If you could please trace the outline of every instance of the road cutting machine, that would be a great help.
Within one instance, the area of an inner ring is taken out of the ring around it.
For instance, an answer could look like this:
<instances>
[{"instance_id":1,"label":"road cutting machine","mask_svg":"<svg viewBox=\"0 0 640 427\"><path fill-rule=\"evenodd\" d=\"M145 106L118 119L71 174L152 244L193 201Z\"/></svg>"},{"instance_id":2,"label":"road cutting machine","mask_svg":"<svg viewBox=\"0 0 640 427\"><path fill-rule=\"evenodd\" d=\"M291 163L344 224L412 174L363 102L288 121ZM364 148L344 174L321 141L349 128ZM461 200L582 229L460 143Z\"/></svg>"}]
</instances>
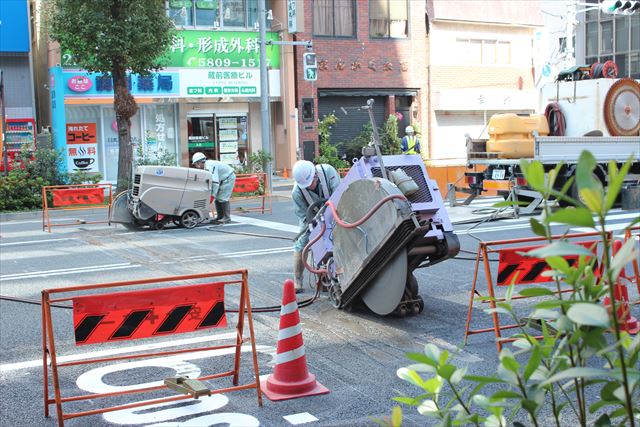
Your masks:
<instances>
[{"instance_id":1,"label":"road cutting machine","mask_svg":"<svg viewBox=\"0 0 640 427\"><path fill-rule=\"evenodd\" d=\"M305 250L305 257L310 251L313 261L312 270L320 275L321 284L328 288L330 301L337 308L350 309L355 305L362 303L376 314L406 316L420 313L424 307L414 272L418 268L428 267L457 255L461 246L449 219L440 191L435 181L429 179L424 163L420 155L381 155L375 121L370 111L374 101L370 100L367 105L374 130L373 141L363 149L363 156L354 163L329 200L320 207L309 222L310 240Z\"/></svg>"},{"instance_id":2,"label":"road cutting machine","mask_svg":"<svg viewBox=\"0 0 640 427\"><path fill-rule=\"evenodd\" d=\"M211 197L212 175L209 171L193 168L162 166L138 166L135 170L131 189L117 195L113 202L110 217L110 222L119 223L130 229L137 229L145 227L150 227L157 230L163 229L168 223L173 223L177 226L188 228L192 228L201 222L208 220L211 209Z\"/></svg>"}]
</instances>

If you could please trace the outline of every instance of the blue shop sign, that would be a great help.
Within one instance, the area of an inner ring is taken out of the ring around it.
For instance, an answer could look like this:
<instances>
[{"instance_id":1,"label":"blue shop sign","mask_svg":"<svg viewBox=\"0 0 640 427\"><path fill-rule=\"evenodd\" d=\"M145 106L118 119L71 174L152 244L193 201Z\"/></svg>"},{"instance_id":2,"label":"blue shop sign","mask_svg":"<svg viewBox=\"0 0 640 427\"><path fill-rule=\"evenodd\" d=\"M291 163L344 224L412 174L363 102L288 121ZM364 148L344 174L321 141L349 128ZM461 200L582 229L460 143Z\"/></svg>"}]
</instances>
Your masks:
<instances>
[{"instance_id":1,"label":"blue shop sign","mask_svg":"<svg viewBox=\"0 0 640 427\"><path fill-rule=\"evenodd\" d=\"M0 0L0 52L30 52L29 27L27 0Z\"/></svg>"},{"instance_id":2,"label":"blue shop sign","mask_svg":"<svg viewBox=\"0 0 640 427\"><path fill-rule=\"evenodd\" d=\"M80 70L76 71L69 70L65 70L63 74L64 86L64 93L65 97L109 97L113 96L113 81L110 76L98 73L88 73ZM178 96L180 92L178 72L163 72L165 71L144 76L133 74L127 75L127 81L130 92L134 95L141 96L161 96L165 97Z\"/></svg>"}]
</instances>

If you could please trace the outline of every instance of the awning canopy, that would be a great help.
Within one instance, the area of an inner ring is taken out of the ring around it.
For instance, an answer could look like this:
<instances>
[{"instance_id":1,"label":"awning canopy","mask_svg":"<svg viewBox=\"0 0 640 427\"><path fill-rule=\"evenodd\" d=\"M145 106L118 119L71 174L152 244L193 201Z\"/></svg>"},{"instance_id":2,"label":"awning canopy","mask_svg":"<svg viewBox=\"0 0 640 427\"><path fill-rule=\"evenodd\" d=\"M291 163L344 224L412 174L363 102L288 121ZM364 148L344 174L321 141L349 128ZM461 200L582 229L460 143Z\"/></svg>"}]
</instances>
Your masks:
<instances>
[{"instance_id":1,"label":"awning canopy","mask_svg":"<svg viewBox=\"0 0 640 427\"><path fill-rule=\"evenodd\" d=\"M403 88L395 89L380 89L377 88L373 89L341 89L319 90L319 97L338 96L388 96L392 95L397 96L417 96L418 90L416 89Z\"/></svg>"}]
</instances>

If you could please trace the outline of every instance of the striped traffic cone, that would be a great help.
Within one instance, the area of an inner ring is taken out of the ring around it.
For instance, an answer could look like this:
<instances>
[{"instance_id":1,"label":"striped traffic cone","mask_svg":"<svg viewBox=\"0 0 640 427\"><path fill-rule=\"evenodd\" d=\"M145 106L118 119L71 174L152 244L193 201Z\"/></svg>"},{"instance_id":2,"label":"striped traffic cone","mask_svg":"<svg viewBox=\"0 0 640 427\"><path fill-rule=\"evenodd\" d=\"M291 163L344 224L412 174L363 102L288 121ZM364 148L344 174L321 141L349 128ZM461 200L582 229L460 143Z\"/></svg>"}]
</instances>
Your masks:
<instances>
[{"instance_id":1,"label":"striped traffic cone","mask_svg":"<svg viewBox=\"0 0 640 427\"><path fill-rule=\"evenodd\" d=\"M293 280L286 280L284 284L283 298L281 308L275 371L265 380L261 380L261 389L270 400L277 401L329 393L328 389L317 382L314 375L308 372L297 303Z\"/></svg>"}]
</instances>

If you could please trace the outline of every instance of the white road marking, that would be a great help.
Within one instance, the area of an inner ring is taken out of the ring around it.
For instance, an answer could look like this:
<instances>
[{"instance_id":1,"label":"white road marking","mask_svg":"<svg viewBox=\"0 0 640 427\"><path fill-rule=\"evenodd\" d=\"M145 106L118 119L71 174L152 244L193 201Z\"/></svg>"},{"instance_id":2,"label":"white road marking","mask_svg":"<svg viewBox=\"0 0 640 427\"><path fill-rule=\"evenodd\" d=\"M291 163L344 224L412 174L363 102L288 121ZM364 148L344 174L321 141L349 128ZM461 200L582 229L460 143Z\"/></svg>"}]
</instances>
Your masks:
<instances>
[{"instance_id":1,"label":"white road marking","mask_svg":"<svg viewBox=\"0 0 640 427\"><path fill-rule=\"evenodd\" d=\"M76 238L56 238L54 239L50 239L34 240L14 242L4 243L0 243L0 247L7 246L18 246L23 245L36 244L54 242L74 240L79 240Z\"/></svg>"},{"instance_id":2,"label":"white road marking","mask_svg":"<svg viewBox=\"0 0 640 427\"><path fill-rule=\"evenodd\" d=\"M147 344L89 352L56 357L59 363L77 361L137 352L144 352L152 350L207 342L233 338L236 336L235 332L208 336L198 337ZM0 365L0 372L6 372L43 366L41 357L40 359L28 361L5 364Z\"/></svg>"},{"instance_id":3,"label":"white road marking","mask_svg":"<svg viewBox=\"0 0 640 427\"><path fill-rule=\"evenodd\" d=\"M11 281L36 278L41 277L46 277L64 275L113 270L136 268L142 267L140 264L121 263L119 264L112 264L91 266L66 269L50 270L4 275L0 276L0 281Z\"/></svg>"},{"instance_id":4,"label":"white road marking","mask_svg":"<svg viewBox=\"0 0 640 427\"><path fill-rule=\"evenodd\" d=\"M294 414L285 416L282 417L291 424L296 425L319 421L318 418L307 412L303 413Z\"/></svg>"},{"instance_id":5,"label":"white road marking","mask_svg":"<svg viewBox=\"0 0 640 427\"><path fill-rule=\"evenodd\" d=\"M247 217L235 217L234 220L239 223L261 227L281 231L289 232L294 233L298 233L300 230L299 226L272 221L268 221L255 218Z\"/></svg>"}]
</instances>

